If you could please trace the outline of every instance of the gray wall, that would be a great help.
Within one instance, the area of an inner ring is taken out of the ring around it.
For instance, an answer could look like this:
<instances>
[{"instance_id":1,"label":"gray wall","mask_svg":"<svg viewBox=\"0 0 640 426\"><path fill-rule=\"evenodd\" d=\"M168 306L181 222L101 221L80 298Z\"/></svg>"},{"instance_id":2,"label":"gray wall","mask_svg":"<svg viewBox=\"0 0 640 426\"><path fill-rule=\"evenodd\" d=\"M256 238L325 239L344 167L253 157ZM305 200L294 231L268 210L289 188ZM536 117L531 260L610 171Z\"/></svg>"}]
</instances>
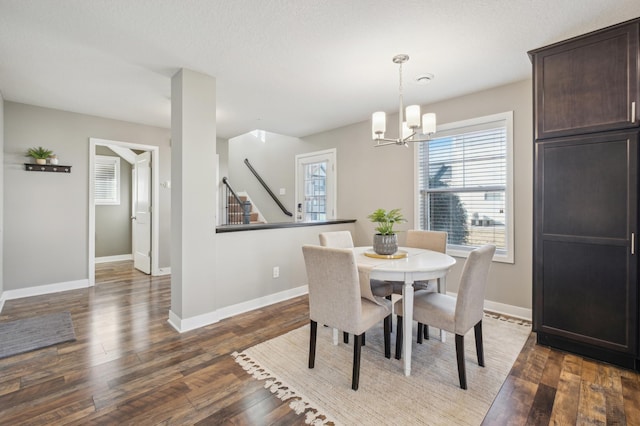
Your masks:
<instances>
[{"instance_id":1,"label":"gray wall","mask_svg":"<svg viewBox=\"0 0 640 426\"><path fill-rule=\"evenodd\" d=\"M160 146L160 182L170 181L170 130L121 121L9 102L4 102L5 133L4 158L5 197L4 224L4 291L43 285L88 279L88 227L89 137ZM70 174L57 173L25 172L23 164L28 161L24 154L29 147L39 145L50 148L56 152L61 164L73 166ZM160 212L160 268L169 266L170 231L170 190L161 188L159 204Z\"/></svg>"},{"instance_id":2,"label":"gray wall","mask_svg":"<svg viewBox=\"0 0 640 426\"><path fill-rule=\"evenodd\" d=\"M131 190L132 184L132 165L123 159L120 159L120 205L95 205L95 257L100 257L124 255L128 255L132 254L132 228L131 224L132 204ZM101 146L96 146L96 154L115 157L120 157L107 147Z\"/></svg>"},{"instance_id":3,"label":"gray wall","mask_svg":"<svg viewBox=\"0 0 640 426\"><path fill-rule=\"evenodd\" d=\"M514 110L514 214L515 264L493 263L486 298L491 301L531 309L532 247L532 172L533 156L532 133L532 98L531 81L527 80L429 105L425 110L436 113L440 124ZM370 245L374 227L367 219L367 215L377 208L401 208L409 222L398 229L409 229L414 227L414 150L395 146L375 148L371 139L370 120L303 138L302 149L309 151L309 144L318 149L337 147L338 179L338 204L339 218L356 218L354 239L357 245ZM459 259L448 279L448 289L455 292L464 259ZM388 122L393 123L397 116L391 116ZM400 234L401 244L404 237Z\"/></svg>"},{"instance_id":4,"label":"gray wall","mask_svg":"<svg viewBox=\"0 0 640 426\"><path fill-rule=\"evenodd\" d=\"M246 191L262 214L269 223L288 222L293 222L296 218L285 215L275 202L244 163L246 157L288 211L295 213L295 155L305 151L307 145L297 138L271 133L267 133L265 143L251 134L242 135L229 140L229 175L230 183L235 191L241 192ZM286 195L279 195L280 188L285 188ZM307 150L313 150L312 146Z\"/></svg>"}]
</instances>

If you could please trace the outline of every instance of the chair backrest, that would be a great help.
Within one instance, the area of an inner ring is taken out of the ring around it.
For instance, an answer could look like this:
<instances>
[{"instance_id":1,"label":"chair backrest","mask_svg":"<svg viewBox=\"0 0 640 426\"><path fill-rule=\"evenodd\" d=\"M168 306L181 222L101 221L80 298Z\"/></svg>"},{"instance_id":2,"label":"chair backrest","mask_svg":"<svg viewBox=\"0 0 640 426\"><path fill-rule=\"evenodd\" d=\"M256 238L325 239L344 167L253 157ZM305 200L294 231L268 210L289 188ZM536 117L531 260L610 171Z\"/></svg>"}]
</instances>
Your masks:
<instances>
[{"instance_id":1,"label":"chair backrest","mask_svg":"<svg viewBox=\"0 0 640 426\"><path fill-rule=\"evenodd\" d=\"M309 295L310 319L334 328L350 333L354 325L359 323L362 315L362 305L358 271L355 256L353 250L346 248L334 248L311 245L302 246L308 281Z\"/></svg>"},{"instance_id":2,"label":"chair backrest","mask_svg":"<svg viewBox=\"0 0 640 426\"><path fill-rule=\"evenodd\" d=\"M488 279L488 274L494 253L497 248L493 245L485 245L470 252L462 271L457 297L455 315L455 333L463 335L472 327L482 319L486 286Z\"/></svg>"},{"instance_id":3,"label":"chair backrest","mask_svg":"<svg viewBox=\"0 0 640 426\"><path fill-rule=\"evenodd\" d=\"M426 249L446 253L447 239L447 232L441 231L415 230L407 230L406 246L409 247Z\"/></svg>"},{"instance_id":4,"label":"chair backrest","mask_svg":"<svg viewBox=\"0 0 640 426\"><path fill-rule=\"evenodd\" d=\"M349 231L333 231L329 232L324 232L319 234L320 245L325 247L344 248L353 248L354 246L351 234Z\"/></svg>"}]
</instances>

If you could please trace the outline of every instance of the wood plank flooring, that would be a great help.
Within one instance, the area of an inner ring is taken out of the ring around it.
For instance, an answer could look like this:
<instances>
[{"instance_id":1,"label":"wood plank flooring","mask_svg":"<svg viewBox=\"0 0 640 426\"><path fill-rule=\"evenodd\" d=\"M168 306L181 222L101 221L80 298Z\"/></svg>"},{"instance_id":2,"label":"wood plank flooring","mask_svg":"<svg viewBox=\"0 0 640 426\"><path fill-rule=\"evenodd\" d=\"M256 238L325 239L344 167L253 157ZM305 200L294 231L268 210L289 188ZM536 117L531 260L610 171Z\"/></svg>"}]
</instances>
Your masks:
<instances>
[{"instance_id":1,"label":"wood plank flooring","mask_svg":"<svg viewBox=\"0 0 640 426\"><path fill-rule=\"evenodd\" d=\"M170 277L150 277L133 270L131 261L96 265L96 287L8 301L0 315L0 322L66 310L71 312L77 337L76 341L0 360L0 425L111 425L217 425L303 425L305 416L298 415L240 368L230 354L287 332L308 323L308 304L305 296L234 317L194 331L178 334L167 322L170 300ZM530 337L484 421L485 425L608 424L640 424L640 379L638 374L536 345ZM424 417L428 418L428 404L425 408Z\"/></svg>"}]
</instances>

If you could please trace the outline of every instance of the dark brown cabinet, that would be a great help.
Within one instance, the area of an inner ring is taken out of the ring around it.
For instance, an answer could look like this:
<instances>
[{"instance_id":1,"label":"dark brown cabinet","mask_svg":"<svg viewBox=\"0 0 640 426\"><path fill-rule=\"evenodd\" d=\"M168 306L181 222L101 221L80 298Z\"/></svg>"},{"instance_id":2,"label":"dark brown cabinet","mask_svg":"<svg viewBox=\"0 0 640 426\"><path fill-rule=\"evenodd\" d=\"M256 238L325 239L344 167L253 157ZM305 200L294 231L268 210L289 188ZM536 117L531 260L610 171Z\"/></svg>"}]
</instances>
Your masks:
<instances>
[{"instance_id":1,"label":"dark brown cabinet","mask_svg":"<svg viewBox=\"0 0 640 426\"><path fill-rule=\"evenodd\" d=\"M633 22L615 28L581 37L530 52L534 68L534 106L535 138L539 139L620 129L638 127L639 86L638 81L639 35L640 22Z\"/></svg>"},{"instance_id":2,"label":"dark brown cabinet","mask_svg":"<svg viewBox=\"0 0 640 426\"><path fill-rule=\"evenodd\" d=\"M640 20L635 20L530 52L534 72L534 196L533 303L534 325L538 342L630 368L640 369L639 342L638 246L638 152L639 136L637 110L639 78L638 71Z\"/></svg>"}]
</instances>

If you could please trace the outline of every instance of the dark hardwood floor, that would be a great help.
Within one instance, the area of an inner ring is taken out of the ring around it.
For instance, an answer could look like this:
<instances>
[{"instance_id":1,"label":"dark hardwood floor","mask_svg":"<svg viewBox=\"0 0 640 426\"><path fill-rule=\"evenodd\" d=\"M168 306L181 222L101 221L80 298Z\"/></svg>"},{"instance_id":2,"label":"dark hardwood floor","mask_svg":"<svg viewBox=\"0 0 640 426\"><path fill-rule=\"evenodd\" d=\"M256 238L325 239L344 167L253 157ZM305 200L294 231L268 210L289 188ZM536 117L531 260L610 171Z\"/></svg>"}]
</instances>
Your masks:
<instances>
[{"instance_id":1,"label":"dark hardwood floor","mask_svg":"<svg viewBox=\"0 0 640 426\"><path fill-rule=\"evenodd\" d=\"M131 261L97 265L95 288L7 301L0 316L0 322L67 310L71 312L77 337L76 341L0 360L0 425L168 424L303 425L305 416L298 415L240 368L229 355L308 323L308 304L305 296L224 320L216 324L182 334L177 333L167 322L170 300L170 277L149 277L132 269ZM530 338L484 421L486 425L523 424L640 424L640 379L638 374L539 346Z\"/></svg>"}]
</instances>

